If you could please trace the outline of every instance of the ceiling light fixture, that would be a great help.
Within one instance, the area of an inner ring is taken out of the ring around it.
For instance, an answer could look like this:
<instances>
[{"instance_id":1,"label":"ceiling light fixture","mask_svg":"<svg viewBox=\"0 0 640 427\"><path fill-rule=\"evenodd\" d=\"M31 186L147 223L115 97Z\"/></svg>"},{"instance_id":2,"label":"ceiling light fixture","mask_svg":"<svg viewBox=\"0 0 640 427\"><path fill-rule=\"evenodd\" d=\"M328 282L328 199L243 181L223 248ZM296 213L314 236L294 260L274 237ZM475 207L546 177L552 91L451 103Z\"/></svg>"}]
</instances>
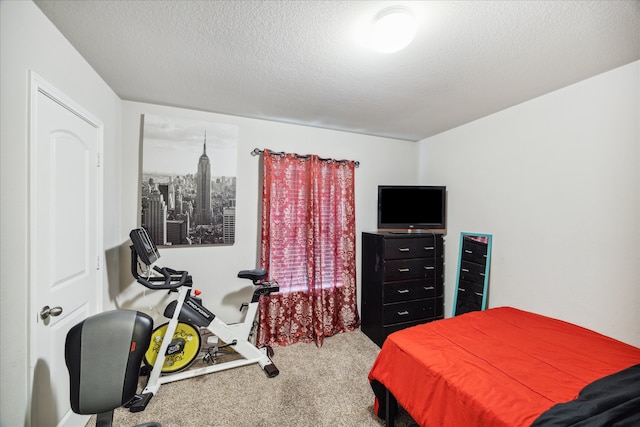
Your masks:
<instances>
[{"instance_id":1,"label":"ceiling light fixture","mask_svg":"<svg viewBox=\"0 0 640 427\"><path fill-rule=\"evenodd\" d=\"M371 45L375 50L385 53L392 53L400 50L406 47L414 39L416 32L416 20L411 10L403 6L392 6L382 10L374 17L371 29L370 40Z\"/></svg>"}]
</instances>

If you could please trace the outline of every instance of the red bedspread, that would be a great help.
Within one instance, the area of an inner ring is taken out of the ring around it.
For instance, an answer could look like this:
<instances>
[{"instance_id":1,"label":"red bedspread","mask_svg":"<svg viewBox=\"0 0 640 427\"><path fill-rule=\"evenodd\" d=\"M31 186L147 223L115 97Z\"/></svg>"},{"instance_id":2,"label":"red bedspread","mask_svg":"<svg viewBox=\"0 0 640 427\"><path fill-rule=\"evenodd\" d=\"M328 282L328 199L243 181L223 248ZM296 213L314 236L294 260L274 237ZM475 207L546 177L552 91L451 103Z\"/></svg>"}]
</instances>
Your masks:
<instances>
[{"instance_id":1,"label":"red bedspread","mask_svg":"<svg viewBox=\"0 0 640 427\"><path fill-rule=\"evenodd\" d=\"M387 338L369 374L369 381L378 380L396 397L399 404L422 426L528 426L543 412L555 404L574 399L582 388L597 379L640 363L640 349L573 324L507 307L501 307L467 314L410 328L394 333Z\"/></svg>"}]
</instances>

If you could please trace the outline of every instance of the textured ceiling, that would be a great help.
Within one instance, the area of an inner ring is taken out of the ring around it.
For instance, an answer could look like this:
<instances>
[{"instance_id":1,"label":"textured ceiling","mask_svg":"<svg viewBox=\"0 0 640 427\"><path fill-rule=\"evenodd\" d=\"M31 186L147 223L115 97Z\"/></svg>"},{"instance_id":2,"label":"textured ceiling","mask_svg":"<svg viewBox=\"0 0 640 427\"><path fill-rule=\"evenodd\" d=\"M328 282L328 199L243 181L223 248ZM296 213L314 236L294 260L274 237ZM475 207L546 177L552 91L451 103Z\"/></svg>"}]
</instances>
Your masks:
<instances>
[{"instance_id":1,"label":"textured ceiling","mask_svg":"<svg viewBox=\"0 0 640 427\"><path fill-rule=\"evenodd\" d=\"M411 140L420 140L592 76L640 59L640 1L183 1L35 1L38 6L122 99ZM364 48L356 36L357 29L384 7L403 3L415 11L419 25L417 37L405 50L392 54L379 54Z\"/></svg>"}]
</instances>

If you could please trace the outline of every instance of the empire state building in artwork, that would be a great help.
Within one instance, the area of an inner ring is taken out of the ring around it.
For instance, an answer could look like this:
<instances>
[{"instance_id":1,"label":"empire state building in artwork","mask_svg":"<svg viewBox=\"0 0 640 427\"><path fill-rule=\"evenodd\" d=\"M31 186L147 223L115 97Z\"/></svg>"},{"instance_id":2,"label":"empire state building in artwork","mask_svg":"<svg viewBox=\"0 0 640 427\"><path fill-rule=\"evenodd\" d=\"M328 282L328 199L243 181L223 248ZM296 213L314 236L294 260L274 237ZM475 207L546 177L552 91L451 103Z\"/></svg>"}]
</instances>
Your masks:
<instances>
[{"instance_id":1,"label":"empire state building in artwork","mask_svg":"<svg viewBox=\"0 0 640 427\"><path fill-rule=\"evenodd\" d=\"M195 225L201 225L206 226L211 225L212 219L211 192L211 171L210 160L206 153L206 132L205 132L203 152L199 159L196 180L195 221Z\"/></svg>"}]
</instances>

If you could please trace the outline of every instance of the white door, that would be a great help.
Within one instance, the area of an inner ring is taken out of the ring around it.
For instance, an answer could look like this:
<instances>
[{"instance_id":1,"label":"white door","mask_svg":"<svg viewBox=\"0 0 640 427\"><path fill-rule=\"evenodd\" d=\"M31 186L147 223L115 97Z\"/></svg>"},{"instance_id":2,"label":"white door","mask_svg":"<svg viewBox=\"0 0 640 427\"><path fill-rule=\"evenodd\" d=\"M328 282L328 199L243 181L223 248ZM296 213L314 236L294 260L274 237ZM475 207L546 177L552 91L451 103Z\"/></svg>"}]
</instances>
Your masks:
<instances>
[{"instance_id":1,"label":"white door","mask_svg":"<svg viewBox=\"0 0 640 427\"><path fill-rule=\"evenodd\" d=\"M70 409L68 376L64 356L65 335L71 327L89 315L97 312L102 288L100 265L102 242L102 221L101 214L102 184L100 162L103 125L36 75L32 74L31 86L30 161L30 274L31 308L30 347L31 425L36 427L85 425L88 417L75 415Z\"/></svg>"}]
</instances>

